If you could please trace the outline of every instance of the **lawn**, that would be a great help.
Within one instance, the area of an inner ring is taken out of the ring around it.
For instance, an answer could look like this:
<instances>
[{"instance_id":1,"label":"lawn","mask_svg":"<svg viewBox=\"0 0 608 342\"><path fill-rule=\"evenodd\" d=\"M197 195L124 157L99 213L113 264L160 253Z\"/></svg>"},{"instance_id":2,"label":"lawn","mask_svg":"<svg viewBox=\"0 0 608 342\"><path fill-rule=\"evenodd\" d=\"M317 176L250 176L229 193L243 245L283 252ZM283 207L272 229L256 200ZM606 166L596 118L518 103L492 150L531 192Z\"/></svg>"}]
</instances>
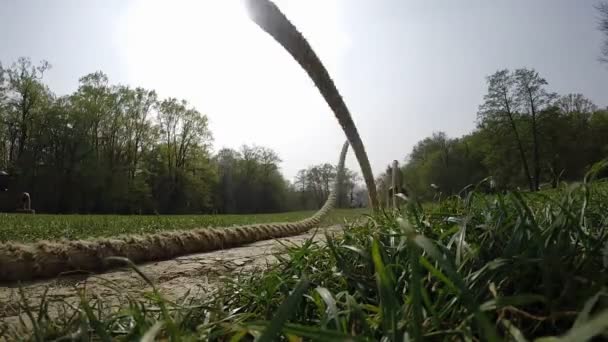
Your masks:
<instances>
[{"instance_id":1,"label":"lawn","mask_svg":"<svg viewBox=\"0 0 608 342\"><path fill-rule=\"evenodd\" d=\"M348 227L343 234L329 238L327 243L306 243L301 246L287 246L286 255L265 271L226 279L219 290L204 297L189 296L175 302L167 301L154 288L142 299L131 298L118 313L101 299L82 299L69 320L47 317L43 304L28 316L35 326L33 334L6 329L7 340L84 337L108 341L153 340L280 341L545 341L606 341L608 337L608 183L580 183L545 192L486 195L473 192L459 198L454 197L425 208L410 200L398 211L386 210ZM334 215L344 218L345 214L337 210Z\"/></svg>"},{"instance_id":2,"label":"lawn","mask_svg":"<svg viewBox=\"0 0 608 342\"><path fill-rule=\"evenodd\" d=\"M0 242L14 241L29 242L44 239L50 240L65 239L73 240L86 238L115 236L119 234L136 234L153 233L161 231L207 227L219 227L259 223L296 221L312 215L313 211L292 212L271 214L239 215L144 215L138 216L116 215L56 215L38 214L34 215L16 214L0 214ZM322 225L330 225L344 222L344 220L350 220L369 212L367 209L334 209L324 220Z\"/></svg>"}]
</instances>

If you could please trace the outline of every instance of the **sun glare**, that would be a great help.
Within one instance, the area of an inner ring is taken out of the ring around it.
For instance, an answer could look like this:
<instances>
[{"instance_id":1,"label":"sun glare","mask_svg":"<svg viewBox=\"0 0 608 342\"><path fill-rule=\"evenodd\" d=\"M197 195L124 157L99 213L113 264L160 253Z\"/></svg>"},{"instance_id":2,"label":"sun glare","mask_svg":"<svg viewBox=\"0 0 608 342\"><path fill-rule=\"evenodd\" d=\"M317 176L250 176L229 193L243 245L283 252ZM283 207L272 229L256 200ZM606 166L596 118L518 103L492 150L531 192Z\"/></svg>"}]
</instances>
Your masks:
<instances>
[{"instance_id":1,"label":"sun glare","mask_svg":"<svg viewBox=\"0 0 608 342\"><path fill-rule=\"evenodd\" d=\"M138 0L133 3L125 17L121 40L130 78L146 82L162 79L167 82L176 81L183 81L184 74L196 75L202 72L208 77L210 72L217 71L217 67L230 63L229 59L239 53L241 47L251 42L252 23L248 20L245 8L240 1L180 1ZM149 70L154 70L154 74L150 74Z\"/></svg>"},{"instance_id":2,"label":"sun glare","mask_svg":"<svg viewBox=\"0 0 608 342\"><path fill-rule=\"evenodd\" d=\"M216 148L227 147L237 148L242 144L255 143L273 148L280 154L285 155L310 139L311 133L325 135L338 129L333 116L310 80L293 59L277 43L250 20L243 0L219 0L177 1L139 0L132 3L120 21L115 34L122 60L127 70L129 84L157 90L161 97L176 97L186 99L209 117ZM339 26L339 15L334 2L314 1L304 3L297 1L276 1L281 8L306 35L314 49L318 53L331 74L335 75L349 40ZM293 164L301 167L321 160L311 152L297 157L305 159ZM299 131L287 130L291 125L297 125ZM336 138L336 150L341 142ZM333 154L321 158L333 158Z\"/></svg>"}]
</instances>

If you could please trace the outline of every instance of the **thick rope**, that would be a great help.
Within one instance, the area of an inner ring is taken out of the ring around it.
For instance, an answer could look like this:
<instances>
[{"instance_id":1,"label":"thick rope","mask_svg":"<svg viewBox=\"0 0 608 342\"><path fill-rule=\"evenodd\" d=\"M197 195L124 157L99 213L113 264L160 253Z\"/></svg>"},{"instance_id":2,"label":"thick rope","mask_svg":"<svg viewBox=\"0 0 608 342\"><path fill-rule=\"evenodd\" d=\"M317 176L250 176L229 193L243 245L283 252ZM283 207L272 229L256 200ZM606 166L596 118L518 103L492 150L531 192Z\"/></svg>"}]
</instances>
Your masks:
<instances>
[{"instance_id":1,"label":"thick rope","mask_svg":"<svg viewBox=\"0 0 608 342\"><path fill-rule=\"evenodd\" d=\"M283 48L287 50L307 73L314 83L335 115L354 151L361 169L368 191L369 198L374 212L380 208L373 174L364 145L349 111L328 72L307 41L292 23L286 17L275 4L268 0L246 0L251 19L261 28L275 39Z\"/></svg>"},{"instance_id":2,"label":"thick rope","mask_svg":"<svg viewBox=\"0 0 608 342\"><path fill-rule=\"evenodd\" d=\"M206 228L141 235L129 235L113 238L105 238L71 241L40 241L30 244L9 242L0 244L0 281L5 282L55 277L65 272L79 270L97 272L116 266L108 263L103 259L112 256L120 256L128 258L135 263L139 263L171 259L182 255L205 252L239 246L253 242L301 234L318 225L323 218L332 210L335 205L339 184L344 168L345 157L348 149L348 142L344 142L341 152L335 181L328 197L322 208L309 218L294 222L258 224L218 228Z\"/></svg>"}]
</instances>

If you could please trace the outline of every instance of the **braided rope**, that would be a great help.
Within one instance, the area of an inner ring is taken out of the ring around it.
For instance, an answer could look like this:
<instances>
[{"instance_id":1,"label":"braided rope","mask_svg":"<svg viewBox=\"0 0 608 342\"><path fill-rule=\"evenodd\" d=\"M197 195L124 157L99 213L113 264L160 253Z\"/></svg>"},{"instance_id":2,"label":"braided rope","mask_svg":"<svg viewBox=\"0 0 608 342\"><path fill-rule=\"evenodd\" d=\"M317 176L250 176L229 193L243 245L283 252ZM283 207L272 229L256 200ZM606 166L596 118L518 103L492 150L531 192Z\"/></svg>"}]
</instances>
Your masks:
<instances>
[{"instance_id":1,"label":"braided rope","mask_svg":"<svg viewBox=\"0 0 608 342\"><path fill-rule=\"evenodd\" d=\"M311 78L338 120L356 156L368 190L369 200L375 212L380 208L373 174L369 160L356 126L348 109L328 72L305 38L272 1L268 0L246 0L251 19L261 28L275 39L284 49L288 51Z\"/></svg>"},{"instance_id":2,"label":"braided rope","mask_svg":"<svg viewBox=\"0 0 608 342\"><path fill-rule=\"evenodd\" d=\"M168 259L186 254L209 251L241 245L257 241L299 234L319 224L322 218L333 208L348 146L348 141L343 147L335 183L324 206L310 218L291 223L278 223L247 225L230 228L208 228L143 235L131 235L120 237L73 241L40 241L32 244L8 243L0 243L0 281L11 281L53 277L63 272L74 270L101 271L112 266L104 262L105 258L111 256L124 256L136 263ZM248 0L249 9L254 22L278 41L296 60L305 70L311 78L336 116L354 150L366 182L372 207L376 210L379 206L371 167L357 129L347 108L328 73L306 40L277 7L270 0Z\"/></svg>"},{"instance_id":3,"label":"braided rope","mask_svg":"<svg viewBox=\"0 0 608 342\"><path fill-rule=\"evenodd\" d=\"M15 281L54 277L64 272L78 270L98 272L115 266L104 261L105 258L112 256L124 256L136 263L165 260L184 255L234 247L258 241L301 234L316 226L335 206L339 183L343 173L345 158L348 148L348 141L342 147L335 181L325 204L311 217L298 221L248 225L219 228L206 228L141 235L126 235L121 237L71 241L40 241L28 244L8 242L0 244L0 281Z\"/></svg>"}]
</instances>

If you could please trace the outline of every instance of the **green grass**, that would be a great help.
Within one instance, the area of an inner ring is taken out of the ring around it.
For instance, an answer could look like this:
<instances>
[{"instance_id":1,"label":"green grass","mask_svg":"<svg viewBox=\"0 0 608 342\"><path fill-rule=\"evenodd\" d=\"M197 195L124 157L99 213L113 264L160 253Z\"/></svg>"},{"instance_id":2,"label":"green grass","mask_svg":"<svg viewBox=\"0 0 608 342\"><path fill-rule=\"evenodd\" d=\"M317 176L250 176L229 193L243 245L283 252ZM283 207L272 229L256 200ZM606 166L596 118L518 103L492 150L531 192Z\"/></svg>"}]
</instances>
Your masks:
<instances>
[{"instance_id":1,"label":"green grass","mask_svg":"<svg viewBox=\"0 0 608 342\"><path fill-rule=\"evenodd\" d=\"M27 338L31 340L69 336L81 339L115 340L164 339L185 341L204 340L231 341L247 340L324 341L592 341L608 340L608 184L586 182L540 194L513 193L491 196L473 192L462 198L454 197L424 209L416 203L407 203L399 212L387 211L350 226L339 236L329 237L326 244L308 242L301 246L286 246L287 254L279 257L279 262L266 271L225 279L220 291L205 300L192 295L172 303L153 290L144 298L128 298L120 312L108 310L103 301L83 299L74 317L60 319L29 313L36 329L28 335L6 329L7 339Z\"/></svg>"},{"instance_id":2,"label":"green grass","mask_svg":"<svg viewBox=\"0 0 608 342\"><path fill-rule=\"evenodd\" d=\"M16 214L0 214L0 242L14 241L29 242L44 239L50 240L65 239L72 240L99 237L115 236L119 234L137 234L152 233L170 230L199 228L212 226L217 227L258 223L296 221L312 215L313 211L294 212L271 214L243 215L147 215L143 216L109 215L52 215L38 214L34 215ZM338 209L333 211L323 220L323 225L342 223L347 219L365 213L368 209Z\"/></svg>"}]
</instances>

